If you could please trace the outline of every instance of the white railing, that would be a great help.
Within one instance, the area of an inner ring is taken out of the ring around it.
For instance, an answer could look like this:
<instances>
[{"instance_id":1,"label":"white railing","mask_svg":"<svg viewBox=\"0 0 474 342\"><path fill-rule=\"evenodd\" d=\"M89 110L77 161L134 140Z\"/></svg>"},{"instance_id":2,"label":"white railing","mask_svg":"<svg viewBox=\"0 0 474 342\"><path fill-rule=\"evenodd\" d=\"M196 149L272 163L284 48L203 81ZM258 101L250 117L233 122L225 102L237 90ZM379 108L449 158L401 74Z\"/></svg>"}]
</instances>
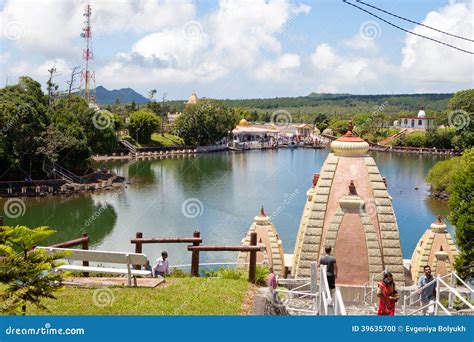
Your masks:
<instances>
[{"instance_id":1,"label":"white railing","mask_svg":"<svg viewBox=\"0 0 474 342\"><path fill-rule=\"evenodd\" d=\"M380 276L381 275L385 274L383 273L387 271L385 270L383 271L371 276L371 278L368 282L364 284L364 293L363 302L367 305L371 305L375 303L375 299L377 298L376 294L377 290L377 285L376 278Z\"/></svg>"},{"instance_id":2,"label":"white railing","mask_svg":"<svg viewBox=\"0 0 474 342\"><path fill-rule=\"evenodd\" d=\"M438 276L421 288L417 289L407 296L404 297L403 310L404 315L414 315L431 307L434 305L434 315L438 315L439 309L442 309L446 315L451 315L451 313L440 301L441 292L445 291L449 291L448 307L452 309L454 295L469 308L474 311L474 306L465 299L455 288L454 279L457 278L466 288L471 294L474 290L469 286L453 272L444 276ZM407 313L407 302L409 299L409 305L414 305L421 301L421 292L427 288L432 286L436 282L436 296L435 300L408 314ZM442 279L450 277L450 286ZM418 295L417 299L413 302L414 295ZM441 285L445 286L442 289Z\"/></svg>"},{"instance_id":3,"label":"white railing","mask_svg":"<svg viewBox=\"0 0 474 342\"><path fill-rule=\"evenodd\" d=\"M311 278L306 278L284 279L278 280L279 285L286 284L290 285L297 284L301 285L291 289L276 289L275 291L285 297L283 301L286 308L289 312L298 312L306 314L319 315L346 315L345 307L339 287L337 288L333 299L332 297L327 280L327 266L323 265L320 268L318 273L317 262L313 262L311 265ZM296 299L308 299L313 300L312 310L306 309L302 309L291 306L291 302ZM319 292L318 289L318 275L319 273ZM301 290L304 288L309 288L309 290Z\"/></svg>"},{"instance_id":4,"label":"white railing","mask_svg":"<svg viewBox=\"0 0 474 342\"><path fill-rule=\"evenodd\" d=\"M344 301L343 303L342 295L340 291L340 288L336 287L335 293L334 308L334 315L347 315L345 308Z\"/></svg>"},{"instance_id":5,"label":"white railing","mask_svg":"<svg viewBox=\"0 0 474 342\"><path fill-rule=\"evenodd\" d=\"M329 304L332 303L331 292L329 288L328 282L327 279L327 266L325 265L321 265L320 268L320 284L319 293L318 310L320 314L328 315L329 310L328 309Z\"/></svg>"}]
</instances>

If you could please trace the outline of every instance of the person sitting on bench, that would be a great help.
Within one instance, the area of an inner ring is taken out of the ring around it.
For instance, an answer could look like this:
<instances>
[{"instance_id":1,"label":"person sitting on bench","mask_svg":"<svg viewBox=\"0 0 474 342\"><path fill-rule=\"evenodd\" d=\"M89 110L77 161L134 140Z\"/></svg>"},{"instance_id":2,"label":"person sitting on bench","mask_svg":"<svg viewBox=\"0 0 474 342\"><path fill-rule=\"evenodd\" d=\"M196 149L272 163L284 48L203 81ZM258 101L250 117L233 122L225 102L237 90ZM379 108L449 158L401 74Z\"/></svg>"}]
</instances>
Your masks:
<instances>
[{"instance_id":1,"label":"person sitting on bench","mask_svg":"<svg viewBox=\"0 0 474 342\"><path fill-rule=\"evenodd\" d=\"M159 276L164 277L164 276L169 274L169 264L167 259L168 255L166 251L161 252L161 258L157 259L154 266L153 267L153 274L155 277Z\"/></svg>"}]
</instances>

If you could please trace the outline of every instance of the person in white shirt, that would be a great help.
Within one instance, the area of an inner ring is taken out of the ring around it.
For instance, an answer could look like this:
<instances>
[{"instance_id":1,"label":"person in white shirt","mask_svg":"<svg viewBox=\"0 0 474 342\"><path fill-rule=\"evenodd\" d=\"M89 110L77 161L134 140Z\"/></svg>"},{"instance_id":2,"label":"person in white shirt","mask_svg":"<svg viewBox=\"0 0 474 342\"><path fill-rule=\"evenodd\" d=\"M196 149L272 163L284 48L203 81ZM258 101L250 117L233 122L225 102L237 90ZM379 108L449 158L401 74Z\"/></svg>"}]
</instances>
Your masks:
<instances>
[{"instance_id":1,"label":"person in white shirt","mask_svg":"<svg viewBox=\"0 0 474 342\"><path fill-rule=\"evenodd\" d=\"M161 258L158 258L155 263L155 264L152 269L154 277L160 276L163 277L169 274L169 264L167 259L168 255L166 251L161 252Z\"/></svg>"}]
</instances>

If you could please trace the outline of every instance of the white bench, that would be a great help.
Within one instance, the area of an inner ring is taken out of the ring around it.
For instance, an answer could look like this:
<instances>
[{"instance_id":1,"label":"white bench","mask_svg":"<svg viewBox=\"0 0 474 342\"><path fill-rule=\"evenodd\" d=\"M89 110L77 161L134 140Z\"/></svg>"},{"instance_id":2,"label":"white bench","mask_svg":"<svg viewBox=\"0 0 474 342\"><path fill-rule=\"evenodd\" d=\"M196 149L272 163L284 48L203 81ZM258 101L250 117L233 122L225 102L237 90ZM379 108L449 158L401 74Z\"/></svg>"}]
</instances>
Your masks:
<instances>
[{"instance_id":1,"label":"white bench","mask_svg":"<svg viewBox=\"0 0 474 342\"><path fill-rule=\"evenodd\" d=\"M61 265L54 270L63 271L88 272L95 273L103 273L127 275L128 279L128 286L131 286L132 277L134 282L134 286L137 286L136 280L136 276L152 276L152 272L145 270L137 270L133 269L133 265L143 265L146 263L147 259L144 254L126 253L107 251L87 250L62 248L44 247L37 247L35 248L45 250L49 253L62 252L67 252L65 259L69 260L82 261L99 262L121 264L126 264L127 268L125 269L105 267L74 265Z\"/></svg>"}]
</instances>

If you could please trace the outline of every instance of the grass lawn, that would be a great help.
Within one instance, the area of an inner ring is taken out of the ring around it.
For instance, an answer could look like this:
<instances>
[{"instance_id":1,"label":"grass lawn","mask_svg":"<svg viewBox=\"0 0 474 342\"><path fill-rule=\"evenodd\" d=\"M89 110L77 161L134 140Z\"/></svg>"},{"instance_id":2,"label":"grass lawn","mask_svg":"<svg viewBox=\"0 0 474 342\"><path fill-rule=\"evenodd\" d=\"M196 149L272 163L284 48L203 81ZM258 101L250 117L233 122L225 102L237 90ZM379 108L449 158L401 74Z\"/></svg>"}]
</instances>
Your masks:
<instances>
[{"instance_id":1,"label":"grass lawn","mask_svg":"<svg viewBox=\"0 0 474 342\"><path fill-rule=\"evenodd\" d=\"M27 307L27 315L37 314L66 315L234 315L249 314L251 307L251 298L255 288L244 279L202 278L188 277L190 278L168 278L165 284L160 285L156 288L107 287L95 289L90 289L66 287L56 294L57 300L46 299L41 302L48 308L49 312L38 311L33 307ZM98 305L94 303L108 304L103 306ZM5 286L0 286L1 291Z\"/></svg>"},{"instance_id":2,"label":"grass lawn","mask_svg":"<svg viewBox=\"0 0 474 342\"><path fill-rule=\"evenodd\" d=\"M175 135L168 133L164 133L164 136L159 133L153 133L151 137L152 143L152 144L165 147L176 146L182 145L184 144L183 140L179 137Z\"/></svg>"}]
</instances>

